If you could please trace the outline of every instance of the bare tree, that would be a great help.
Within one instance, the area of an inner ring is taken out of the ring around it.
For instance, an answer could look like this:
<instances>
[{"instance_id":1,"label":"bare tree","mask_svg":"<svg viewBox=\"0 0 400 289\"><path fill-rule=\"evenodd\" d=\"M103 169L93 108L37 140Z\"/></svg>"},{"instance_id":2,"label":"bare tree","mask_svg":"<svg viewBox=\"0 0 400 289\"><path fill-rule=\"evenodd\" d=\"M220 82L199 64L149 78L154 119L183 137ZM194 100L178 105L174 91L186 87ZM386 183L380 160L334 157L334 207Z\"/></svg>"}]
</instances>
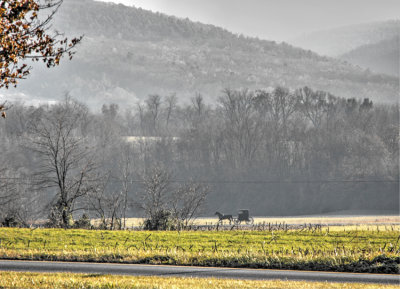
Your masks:
<instances>
[{"instance_id":1,"label":"bare tree","mask_svg":"<svg viewBox=\"0 0 400 289\"><path fill-rule=\"evenodd\" d=\"M1 169L0 172L0 206L2 206L6 205L11 202L14 198L15 196L15 192L14 192L12 183L11 183L9 178L7 177L7 173L6 169Z\"/></svg>"},{"instance_id":2,"label":"bare tree","mask_svg":"<svg viewBox=\"0 0 400 289\"><path fill-rule=\"evenodd\" d=\"M120 152L121 158L119 159L116 179L120 182L121 186L120 194L122 195L121 215L123 222L123 228L126 228L126 216L128 208L130 204L129 196L132 191L132 184L134 171L133 167L134 163L134 153L133 148L131 144L122 143Z\"/></svg>"},{"instance_id":3,"label":"bare tree","mask_svg":"<svg viewBox=\"0 0 400 289\"><path fill-rule=\"evenodd\" d=\"M204 100L203 96L199 93L196 93L195 97L191 99L192 105L193 108L197 116L201 116L204 112L205 108Z\"/></svg>"},{"instance_id":4,"label":"bare tree","mask_svg":"<svg viewBox=\"0 0 400 289\"><path fill-rule=\"evenodd\" d=\"M93 180L95 175L95 165L94 160L90 153L90 148L78 131L80 120L88 110L81 104L67 97L63 103L50 107L49 111L43 115L39 122L32 124L32 138L33 148L40 160L40 164L35 174L37 180L37 185L42 188L56 188L56 196L52 206L52 210L51 215L55 224L63 227L67 227L71 225L72 213L80 208L75 207L77 200L91 191L95 189L96 184Z\"/></svg>"},{"instance_id":5,"label":"bare tree","mask_svg":"<svg viewBox=\"0 0 400 289\"><path fill-rule=\"evenodd\" d=\"M119 107L118 104L113 103L107 106L106 103L105 105L104 103L101 110L103 115L110 120L115 120L115 119L118 114Z\"/></svg>"},{"instance_id":6,"label":"bare tree","mask_svg":"<svg viewBox=\"0 0 400 289\"><path fill-rule=\"evenodd\" d=\"M168 131L169 129L169 125L173 114L176 109L177 103L177 99L175 94L171 94L173 95L167 96L165 101L167 106L166 107L166 127Z\"/></svg>"},{"instance_id":7,"label":"bare tree","mask_svg":"<svg viewBox=\"0 0 400 289\"><path fill-rule=\"evenodd\" d=\"M208 187L202 184L190 181L179 186L173 186L172 176L170 172L162 166L159 165L154 167L142 176L143 186L143 190L139 206L145 211L149 225L147 228L152 229L184 228L190 225L204 204L209 191Z\"/></svg>"},{"instance_id":8,"label":"bare tree","mask_svg":"<svg viewBox=\"0 0 400 289\"><path fill-rule=\"evenodd\" d=\"M278 87L267 97L267 101L270 113L275 126L276 131L282 131L283 137L285 140L287 137L287 129L288 121L291 115L295 112L297 104L296 96L287 89L282 87Z\"/></svg>"},{"instance_id":9,"label":"bare tree","mask_svg":"<svg viewBox=\"0 0 400 289\"><path fill-rule=\"evenodd\" d=\"M148 96L144 103L138 103L137 108L140 126L142 135L154 136L157 135L159 126L159 120L162 112L161 108L161 104L162 104L160 95L156 94Z\"/></svg>"},{"instance_id":10,"label":"bare tree","mask_svg":"<svg viewBox=\"0 0 400 289\"><path fill-rule=\"evenodd\" d=\"M302 111L305 115L312 123L317 130L322 124L323 118L328 109L327 105L327 101L328 93L320 91L314 91L307 87L303 87L305 88L297 89L296 93Z\"/></svg>"},{"instance_id":11,"label":"bare tree","mask_svg":"<svg viewBox=\"0 0 400 289\"><path fill-rule=\"evenodd\" d=\"M141 175L141 177L143 184L143 190L138 204L141 209L143 209L146 215L150 219L155 219L160 212L168 209L170 190L171 175L166 169L159 165L150 169L146 172Z\"/></svg>"},{"instance_id":12,"label":"bare tree","mask_svg":"<svg viewBox=\"0 0 400 289\"><path fill-rule=\"evenodd\" d=\"M178 228L186 228L192 223L204 204L209 191L208 187L193 181L191 181L182 185L175 190L172 195L172 209L173 215L177 221Z\"/></svg>"},{"instance_id":13,"label":"bare tree","mask_svg":"<svg viewBox=\"0 0 400 289\"><path fill-rule=\"evenodd\" d=\"M137 108L139 120L140 128L141 135L144 136L145 134L145 114L143 106L141 103L137 103Z\"/></svg>"},{"instance_id":14,"label":"bare tree","mask_svg":"<svg viewBox=\"0 0 400 289\"><path fill-rule=\"evenodd\" d=\"M239 167L244 164L249 165L254 158L263 135L262 124L259 118L260 117L255 108L255 101L254 94L246 90L234 91L226 89L223 96L219 98L220 109L225 123L224 131L226 143L225 143L226 153L234 167Z\"/></svg>"},{"instance_id":15,"label":"bare tree","mask_svg":"<svg viewBox=\"0 0 400 289\"><path fill-rule=\"evenodd\" d=\"M122 191L107 190L110 184L110 172L105 176L104 176L95 190L91 190L86 196L87 206L90 211L94 212L96 216L100 219L100 228L113 230L122 228L122 224L121 220L124 212L124 195Z\"/></svg>"},{"instance_id":16,"label":"bare tree","mask_svg":"<svg viewBox=\"0 0 400 289\"><path fill-rule=\"evenodd\" d=\"M152 94L154 95L149 95L149 96L146 100L146 104L149 115L150 121L150 132L152 135L156 135L158 128L158 121L160 113L161 99L161 97L157 94Z\"/></svg>"},{"instance_id":17,"label":"bare tree","mask_svg":"<svg viewBox=\"0 0 400 289\"><path fill-rule=\"evenodd\" d=\"M27 179L17 172L9 169L2 169L0 172L0 222L5 226L12 226L27 227L29 226L29 222L38 217L39 217L41 208L40 204L40 200L37 193L31 189L31 184L29 180L21 182L21 179Z\"/></svg>"},{"instance_id":18,"label":"bare tree","mask_svg":"<svg viewBox=\"0 0 400 289\"><path fill-rule=\"evenodd\" d=\"M16 201L18 201L19 197L17 193L15 185L8 177L8 171L5 169L1 169L0 172L0 221L4 223L5 222L7 218L9 218L14 215L14 210L13 208Z\"/></svg>"}]
</instances>

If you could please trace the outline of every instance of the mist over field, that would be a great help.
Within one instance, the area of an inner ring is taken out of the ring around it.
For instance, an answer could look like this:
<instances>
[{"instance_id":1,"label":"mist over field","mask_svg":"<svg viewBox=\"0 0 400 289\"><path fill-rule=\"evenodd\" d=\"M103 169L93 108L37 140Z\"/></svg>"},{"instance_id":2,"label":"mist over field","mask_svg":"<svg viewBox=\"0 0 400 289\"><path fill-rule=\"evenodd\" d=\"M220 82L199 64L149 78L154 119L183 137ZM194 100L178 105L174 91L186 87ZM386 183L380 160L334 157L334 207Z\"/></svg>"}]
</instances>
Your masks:
<instances>
[{"instance_id":1,"label":"mist over field","mask_svg":"<svg viewBox=\"0 0 400 289\"><path fill-rule=\"evenodd\" d=\"M5 119L0 121L1 149L0 162L7 165L0 168L0 221L12 217L22 223L49 218L55 226L67 225L71 218L80 218L83 214L104 220L141 216L150 217L165 213L189 221L197 215L211 216L217 211L236 215L239 209L248 209L253 216L287 216L336 213L399 214L399 20L376 21L364 24L347 26L306 34L287 43L250 37L212 25L134 7L86 0L66 0L55 15L52 28L64 32L67 37L85 35L72 60L62 59L60 67L49 69L34 63L31 75L19 83L17 88L0 89L0 99L11 104Z\"/></svg>"}]
</instances>

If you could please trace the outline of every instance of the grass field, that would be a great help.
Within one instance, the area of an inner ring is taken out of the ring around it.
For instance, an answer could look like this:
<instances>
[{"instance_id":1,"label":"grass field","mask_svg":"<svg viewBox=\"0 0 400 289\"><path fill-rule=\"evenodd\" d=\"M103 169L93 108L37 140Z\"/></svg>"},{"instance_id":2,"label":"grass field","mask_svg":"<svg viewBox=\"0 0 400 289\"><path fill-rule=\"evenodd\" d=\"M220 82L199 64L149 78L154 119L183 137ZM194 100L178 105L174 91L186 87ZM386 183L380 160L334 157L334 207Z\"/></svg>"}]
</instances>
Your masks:
<instances>
[{"instance_id":1,"label":"grass field","mask_svg":"<svg viewBox=\"0 0 400 289\"><path fill-rule=\"evenodd\" d=\"M282 289L381 289L398 289L400 286L394 285L348 283L305 282L303 281L276 281L278 280L264 281L236 280L208 278L201 278L141 277L117 276L92 274L38 273L0 272L1 288L99 288L137 288L146 289L164 288L185 289L190 288L194 289L199 288L223 288L230 289L235 288L254 289L259 288Z\"/></svg>"},{"instance_id":2,"label":"grass field","mask_svg":"<svg viewBox=\"0 0 400 289\"><path fill-rule=\"evenodd\" d=\"M328 227L294 230L262 231L170 231L106 231L84 230L0 228L0 258L7 259L85 261L186 265L238 267L287 269L318 270L356 272L399 273L400 253L400 237L399 226L392 225L384 228L373 226L366 228L342 227L338 230Z\"/></svg>"}]
</instances>

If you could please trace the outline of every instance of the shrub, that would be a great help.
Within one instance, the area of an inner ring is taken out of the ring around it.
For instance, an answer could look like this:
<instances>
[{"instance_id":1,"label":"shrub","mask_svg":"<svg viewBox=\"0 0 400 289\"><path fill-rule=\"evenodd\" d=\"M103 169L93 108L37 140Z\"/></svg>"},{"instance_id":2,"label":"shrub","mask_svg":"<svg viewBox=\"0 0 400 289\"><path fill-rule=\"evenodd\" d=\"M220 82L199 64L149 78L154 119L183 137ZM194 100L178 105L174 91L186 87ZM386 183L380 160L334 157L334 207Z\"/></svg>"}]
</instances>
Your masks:
<instances>
[{"instance_id":1,"label":"shrub","mask_svg":"<svg viewBox=\"0 0 400 289\"><path fill-rule=\"evenodd\" d=\"M71 228L73 225L73 218L71 214L68 214L68 220L66 224L64 224L62 214L57 208L55 205L51 210L49 214L47 222L45 224L46 227L51 228Z\"/></svg>"},{"instance_id":2,"label":"shrub","mask_svg":"<svg viewBox=\"0 0 400 289\"><path fill-rule=\"evenodd\" d=\"M1 223L2 226L5 227L23 227L23 224L13 215L7 215Z\"/></svg>"},{"instance_id":3,"label":"shrub","mask_svg":"<svg viewBox=\"0 0 400 289\"><path fill-rule=\"evenodd\" d=\"M170 211L163 210L159 210L152 216L151 216L144 221L144 229L147 230L175 230L176 228L176 223Z\"/></svg>"},{"instance_id":4,"label":"shrub","mask_svg":"<svg viewBox=\"0 0 400 289\"><path fill-rule=\"evenodd\" d=\"M90 222L90 218L85 214L84 213L81 217L81 218L74 222L73 226L74 228L87 229L91 229L92 227Z\"/></svg>"}]
</instances>

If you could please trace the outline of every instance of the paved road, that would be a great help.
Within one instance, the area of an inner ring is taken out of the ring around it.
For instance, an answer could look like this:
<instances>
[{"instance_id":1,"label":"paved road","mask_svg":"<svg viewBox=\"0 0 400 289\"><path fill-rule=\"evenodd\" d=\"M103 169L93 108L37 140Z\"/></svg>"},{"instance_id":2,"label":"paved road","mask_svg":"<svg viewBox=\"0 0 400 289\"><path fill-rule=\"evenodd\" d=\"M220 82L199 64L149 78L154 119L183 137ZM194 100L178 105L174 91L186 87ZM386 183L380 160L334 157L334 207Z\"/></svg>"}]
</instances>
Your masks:
<instances>
[{"instance_id":1,"label":"paved road","mask_svg":"<svg viewBox=\"0 0 400 289\"><path fill-rule=\"evenodd\" d=\"M33 261L22 261L0 260L0 271L19 271L42 272L62 272L85 273L111 274L118 275L131 275L135 276L142 275L185 277L210 277L240 279L265 280L276 279L289 280L326 281L331 282L350 282L392 284L400 284L400 275L377 274L341 273L280 270L252 269L239 269L208 267L194 267L153 265L123 264L99 263L61 262Z\"/></svg>"}]
</instances>

